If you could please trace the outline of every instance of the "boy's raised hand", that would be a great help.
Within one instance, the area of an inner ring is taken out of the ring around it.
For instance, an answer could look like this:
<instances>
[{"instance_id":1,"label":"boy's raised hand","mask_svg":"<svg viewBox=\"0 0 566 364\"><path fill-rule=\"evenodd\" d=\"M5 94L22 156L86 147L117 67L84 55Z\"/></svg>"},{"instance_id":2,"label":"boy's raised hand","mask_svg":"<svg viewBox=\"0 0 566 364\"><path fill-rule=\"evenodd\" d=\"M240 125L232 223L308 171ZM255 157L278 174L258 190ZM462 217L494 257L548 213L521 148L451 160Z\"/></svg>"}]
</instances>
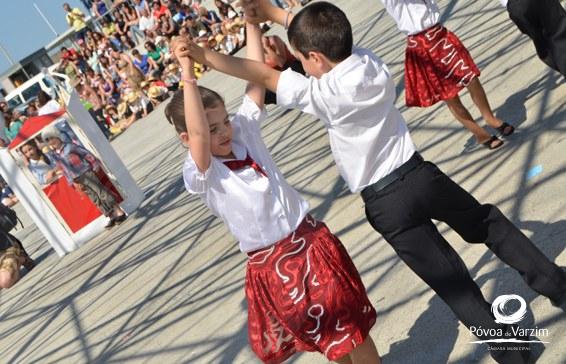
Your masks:
<instances>
[{"instance_id":1,"label":"boy's raised hand","mask_svg":"<svg viewBox=\"0 0 566 364\"><path fill-rule=\"evenodd\" d=\"M273 9L274 7L270 1L271 0L241 0L236 4L243 9L246 21L253 24L258 24L270 20L274 20L270 17L272 17Z\"/></svg>"},{"instance_id":2,"label":"boy's raised hand","mask_svg":"<svg viewBox=\"0 0 566 364\"><path fill-rule=\"evenodd\" d=\"M202 49L195 44L189 38L179 36L172 40L171 47L173 52L173 56L177 59L183 71L192 71L194 67L193 66L193 60L198 53L202 53Z\"/></svg>"}]
</instances>

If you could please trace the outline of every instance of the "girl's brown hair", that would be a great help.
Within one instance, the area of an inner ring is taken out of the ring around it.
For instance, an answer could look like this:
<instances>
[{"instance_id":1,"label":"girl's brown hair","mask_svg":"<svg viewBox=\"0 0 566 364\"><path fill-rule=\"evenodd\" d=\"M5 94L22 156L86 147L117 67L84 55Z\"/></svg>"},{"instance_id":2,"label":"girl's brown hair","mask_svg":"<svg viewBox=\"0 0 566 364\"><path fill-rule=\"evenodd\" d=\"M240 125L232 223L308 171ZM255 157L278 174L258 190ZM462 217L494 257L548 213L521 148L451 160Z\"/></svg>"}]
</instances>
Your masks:
<instances>
[{"instance_id":1,"label":"girl's brown hair","mask_svg":"<svg viewBox=\"0 0 566 364\"><path fill-rule=\"evenodd\" d=\"M177 133L187 132L184 109L184 97L183 90L178 90L173 96L170 102L165 109L165 115L170 124L174 126ZM204 109L214 108L220 104L224 105L224 101L219 94L212 90L202 86L198 86L199 91Z\"/></svg>"}]
</instances>

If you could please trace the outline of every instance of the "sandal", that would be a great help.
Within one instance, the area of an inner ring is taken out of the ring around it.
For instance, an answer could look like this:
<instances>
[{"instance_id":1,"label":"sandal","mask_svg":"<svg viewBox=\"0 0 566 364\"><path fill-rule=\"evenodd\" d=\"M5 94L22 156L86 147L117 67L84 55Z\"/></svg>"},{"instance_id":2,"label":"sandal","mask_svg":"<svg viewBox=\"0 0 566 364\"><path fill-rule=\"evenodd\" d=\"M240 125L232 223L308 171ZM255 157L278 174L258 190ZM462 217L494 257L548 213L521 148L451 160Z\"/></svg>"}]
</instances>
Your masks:
<instances>
[{"instance_id":1,"label":"sandal","mask_svg":"<svg viewBox=\"0 0 566 364\"><path fill-rule=\"evenodd\" d=\"M496 149L500 147L505 143L493 134L490 139L489 139L485 142L481 143L483 146L491 150L492 150Z\"/></svg>"},{"instance_id":2,"label":"sandal","mask_svg":"<svg viewBox=\"0 0 566 364\"><path fill-rule=\"evenodd\" d=\"M496 128L503 136L507 136L512 135L515 129L513 126L505 122L503 122L503 124L499 127Z\"/></svg>"}]
</instances>

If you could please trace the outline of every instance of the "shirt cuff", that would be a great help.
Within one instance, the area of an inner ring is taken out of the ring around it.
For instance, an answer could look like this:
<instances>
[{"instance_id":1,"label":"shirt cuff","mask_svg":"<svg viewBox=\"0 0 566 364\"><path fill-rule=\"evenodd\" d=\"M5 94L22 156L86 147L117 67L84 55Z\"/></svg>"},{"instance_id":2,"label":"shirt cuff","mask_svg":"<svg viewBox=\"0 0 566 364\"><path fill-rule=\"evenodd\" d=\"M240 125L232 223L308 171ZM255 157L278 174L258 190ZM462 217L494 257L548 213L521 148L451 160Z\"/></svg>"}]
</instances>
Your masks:
<instances>
[{"instance_id":1,"label":"shirt cuff","mask_svg":"<svg viewBox=\"0 0 566 364\"><path fill-rule=\"evenodd\" d=\"M202 173L198 171L193 174L192 181L190 188L191 192L194 193L198 194L205 193L207 189L208 184L208 180L210 173L211 169L209 165L209 168L203 173Z\"/></svg>"}]
</instances>

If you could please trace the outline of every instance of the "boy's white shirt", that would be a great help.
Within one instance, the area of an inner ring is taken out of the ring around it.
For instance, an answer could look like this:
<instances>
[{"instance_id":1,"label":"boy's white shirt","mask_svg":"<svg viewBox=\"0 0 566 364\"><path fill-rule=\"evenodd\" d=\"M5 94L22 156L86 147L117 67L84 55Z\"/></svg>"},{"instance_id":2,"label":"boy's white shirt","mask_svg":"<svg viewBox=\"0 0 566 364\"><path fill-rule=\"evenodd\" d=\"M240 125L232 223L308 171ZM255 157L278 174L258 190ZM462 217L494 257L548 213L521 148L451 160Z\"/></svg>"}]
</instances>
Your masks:
<instances>
[{"instance_id":1,"label":"boy's white shirt","mask_svg":"<svg viewBox=\"0 0 566 364\"><path fill-rule=\"evenodd\" d=\"M264 177L253 169L248 167L233 171L223 164L223 160L212 156L208 170L204 173L199 172L189 150L183 169L183 179L187 190L198 195L216 216L220 217L239 242L240 251L249 252L268 247L291 234L302 222L309 210L309 204L286 181L271 156L261 137L260 124L266 118L266 114L248 96L244 96L243 104L231 121L233 129L232 150L238 160L246 159L246 152L257 162L266 173L268 178Z\"/></svg>"},{"instance_id":2,"label":"boy's white shirt","mask_svg":"<svg viewBox=\"0 0 566 364\"><path fill-rule=\"evenodd\" d=\"M381 0L386 10L395 21L399 30L408 35L419 33L437 24L440 18L440 11L435 1L431 0Z\"/></svg>"},{"instance_id":3,"label":"boy's white shirt","mask_svg":"<svg viewBox=\"0 0 566 364\"><path fill-rule=\"evenodd\" d=\"M507 7L508 0L500 0L501 3L503 7Z\"/></svg>"},{"instance_id":4,"label":"boy's white shirt","mask_svg":"<svg viewBox=\"0 0 566 364\"><path fill-rule=\"evenodd\" d=\"M365 49L355 49L352 55L340 63L319 79L304 76L289 69L281 73L277 87L277 105L288 108L296 108L320 118L328 130L332 152L339 171L352 192L357 192L387 175L404 163L414 154L415 148L404 120L394 104L396 89L386 65L370 51Z\"/></svg>"}]
</instances>

